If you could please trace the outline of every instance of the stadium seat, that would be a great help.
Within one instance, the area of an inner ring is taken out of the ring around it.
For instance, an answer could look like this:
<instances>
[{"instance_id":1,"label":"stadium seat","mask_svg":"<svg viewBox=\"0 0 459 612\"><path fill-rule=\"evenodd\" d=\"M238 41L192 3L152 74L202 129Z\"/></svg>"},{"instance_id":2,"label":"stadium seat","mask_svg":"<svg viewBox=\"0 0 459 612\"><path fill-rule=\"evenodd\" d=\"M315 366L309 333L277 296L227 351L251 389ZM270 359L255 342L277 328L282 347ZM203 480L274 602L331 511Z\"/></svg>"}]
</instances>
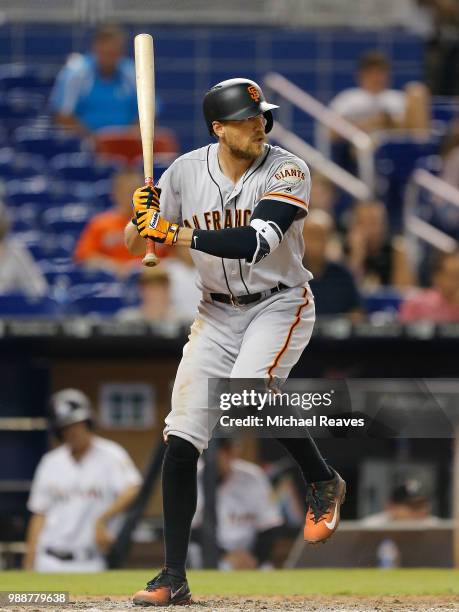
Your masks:
<instances>
[{"instance_id":1,"label":"stadium seat","mask_svg":"<svg viewBox=\"0 0 459 612\"><path fill-rule=\"evenodd\" d=\"M91 315L98 315L113 316L126 305L125 304L122 295L82 295L75 298L75 288L72 287L71 294L74 298L73 302L70 303L68 307L70 314ZM100 291L101 289L109 293L110 291L109 285L102 289L101 286L93 286Z\"/></svg>"},{"instance_id":2,"label":"stadium seat","mask_svg":"<svg viewBox=\"0 0 459 612\"><path fill-rule=\"evenodd\" d=\"M55 78L56 70L53 66L34 66L22 64L14 63L0 66L0 89L7 90L18 88L22 88L30 90L49 90L52 86Z\"/></svg>"},{"instance_id":3,"label":"stadium seat","mask_svg":"<svg viewBox=\"0 0 459 612\"><path fill-rule=\"evenodd\" d=\"M5 127L11 130L21 125L26 121L36 116L40 111L44 109L45 101L44 97L40 94L36 94L23 90L12 90L0 96L0 119Z\"/></svg>"},{"instance_id":4,"label":"stadium seat","mask_svg":"<svg viewBox=\"0 0 459 612\"><path fill-rule=\"evenodd\" d=\"M57 302L48 296L37 298L33 298L20 294L10 294L0 295L0 316L11 317L51 317L57 315L59 310Z\"/></svg>"},{"instance_id":5,"label":"stadium seat","mask_svg":"<svg viewBox=\"0 0 459 612\"><path fill-rule=\"evenodd\" d=\"M71 263L48 262L48 265L45 264L41 266L45 276L50 284L53 285L65 279L69 287L88 285L88 289L98 284L105 283L110 284L117 283L116 277L112 274L104 270L90 269Z\"/></svg>"},{"instance_id":6,"label":"stadium seat","mask_svg":"<svg viewBox=\"0 0 459 612\"><path fill-rule=\"evenodd\" d=\"M83 230L86 224L92 215L91 209L84 204L78 203L74 203L59 207L48 208L42 215L42 227L44 232L51 232L58 236L68 235L79 236Z\"/></svg>"},{"instance_id":7,"label":"stadium seat","mask_svg":"<svg viewBox=\"0 0 459 612\"><path fill-rule=\"evenodd\" d=\"M12 180L17 179L32 178L38 175L47 173L47 168L45 162L41 156L33 155L26 153L18 153L13 149L9 147L0 148L0 176L2 180Z\"/></svg>"},{"instance_id":8,"label":"stadium seat","mask_svg":"<svg viewBox=\"0 0 459 612\"><path fill-rule=\"evenodd\" d=\"M51 160L51 167L54 173L62 180L74 182L95 182L100 180L109 179L119 167L119 164L112 161L108 162L95 157L89 153L71 153L69 154L62 154L55 157Z\"/></svg>"},{"instance_id":9,"label":"stadium seat","mask_svg":"<svg viewBox=\"0 0 459 612\"><path fill-rule=\"evenodd\" d=\"M382 288L364 297L364 308L368 314L379 312L382 312L395 315L399 310L403 297L396 289L387 287L389 288Z\"/></svg>"},{"instance_id":10,"label":"stadium seat","mask_svg":"<svg viewBox=\"0 0 459 612\"><path fill-rule=\"evenodd\" d=\"M63 153L77 153L81 151L82 145L79 138L64 130L47 128L34 128L27 126L17 128L14 132L14 139L19 149L26 152L39 154L49 159Z\"/></svg>"},{"instance_id":11,"label":"stadium seat","mask_svg":"<svg viewBox=\"0 0 459 612\"><path fill-rule=\"evenodd\" d=\"M15 179L7 182L5 186L5 201L8 206L20 206L24 204L39 204L44 208L56 202L50 187L51 187L45 176L34 176L34 177L23 179Z\"/></svg>"}]
</instances>

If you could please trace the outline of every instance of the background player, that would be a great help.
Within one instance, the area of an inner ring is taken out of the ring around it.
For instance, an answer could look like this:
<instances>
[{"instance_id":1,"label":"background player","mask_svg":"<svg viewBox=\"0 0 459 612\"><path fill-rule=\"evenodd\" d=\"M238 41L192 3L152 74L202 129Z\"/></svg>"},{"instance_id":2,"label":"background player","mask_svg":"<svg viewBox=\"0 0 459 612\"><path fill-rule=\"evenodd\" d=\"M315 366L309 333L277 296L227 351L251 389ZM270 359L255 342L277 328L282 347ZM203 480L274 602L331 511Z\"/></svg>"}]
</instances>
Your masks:
<instances>
[{"instance_id":1,"label":"background player","mask_svg":"<svg viewBox=\"0 0 459 612\"><path fill-rule=\"evenodd\" d=\"M89 400L80 390L66 389L54 394L51 401L52 426L63 444L43 456L35 473L28 505L29 510L33 513L29 523L27 538L27 551L24 563L26 569L34 569L41 572L82 572L101 571L106 567L104 555L113 541L118 523L116 517L128 507L137 494L141 481L141 476L125 450L115 442L101 438L92 432L93 418Z\"/></svg>"},{"instance_id":2,"label":"background player","mask_svg":"<svg viewBox=\"0 0 459 612\"><path fill-rule=\"evenodd\" d=\"M166 561L163 571L134 596L134 603L157 605L188 603L191 597L185 575L185 564L191 523L196 507L196 471L199 454L205 449L219 415L216 407L208 406L208 378L248 378L267 379L268 383L286 379L309 341L315 320L313 297L308 285L311 275L302 265L304 249L302 226L307 211L310 189L309 169L303 161L287 151L266 144L266 136L273 124L272 110L277 107L266 102L260 87L248 79L231 79L215 85L204 97L204 114L210 133L218 138L218 142L181 156L166 171L159 182L160 189L140 188L134 194L135 220L126 227L126 242L131 252L141 254L145 249L144 237L168 245L189 246L199 273L199 283L203 296L176 377L172 398L172 409L166 420L165 436L168 443L163 469L163 507ZM306 541L314 542L326 540L338 527L340 506L345 496L345 483L335 471L328 467L312 440L283 438L281 442L299 464L307 485L307 511L304 532Z\"/></svg>"}]
</instances>

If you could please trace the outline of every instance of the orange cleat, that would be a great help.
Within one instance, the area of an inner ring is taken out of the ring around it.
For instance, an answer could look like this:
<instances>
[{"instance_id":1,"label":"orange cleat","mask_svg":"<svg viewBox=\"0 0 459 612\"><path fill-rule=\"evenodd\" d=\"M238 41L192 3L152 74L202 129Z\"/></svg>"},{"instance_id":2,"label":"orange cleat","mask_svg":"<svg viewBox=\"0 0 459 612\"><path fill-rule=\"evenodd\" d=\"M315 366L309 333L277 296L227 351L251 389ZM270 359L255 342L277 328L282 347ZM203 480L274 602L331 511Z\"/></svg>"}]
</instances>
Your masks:
<instances>
[{"instance_id":1,"label":"orange cleat","mask_svg":"<svg viewBox=\"0 0 459 612\"><path fill-rule=\"evenodd\" d=\"M149 582L144 590L139 591L134 595L133 600L134 605L153 606L188 605L192 603L191 598L191 593L186 578L175 572L164 567L159 574Z\"/></svg>"},{"instance_id":2,"label":"orange cleat","mask_svg":"<svg viewBox=\"0 0 459 612\"><path fill-rule=\"evenodd\" d=\"M326 481L321 481L307 485L306 499L307 503L307 510L304 528L304 540L309 543L325 542L336 530L339 524L340 518L340 508L345 499L346 487L346 483L334 469L330 468L334 475L333 479Z\"/></svg>"}]
</instances>

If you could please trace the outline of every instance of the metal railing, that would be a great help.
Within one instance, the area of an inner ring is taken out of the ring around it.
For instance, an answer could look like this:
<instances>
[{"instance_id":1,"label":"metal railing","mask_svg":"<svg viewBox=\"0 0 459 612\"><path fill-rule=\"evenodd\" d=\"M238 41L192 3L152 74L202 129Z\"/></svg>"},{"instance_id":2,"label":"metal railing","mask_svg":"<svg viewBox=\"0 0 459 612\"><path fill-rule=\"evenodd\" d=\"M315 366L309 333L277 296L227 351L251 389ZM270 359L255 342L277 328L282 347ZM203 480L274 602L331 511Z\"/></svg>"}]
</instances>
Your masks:
<instances>
[{"instance_id":1,"label":"metal railing","mask_svg":"<svg viewBox=\"0 0 459 612\"><path fill-rule=\"evenodd\" d=\"M407 239L408 253L413 265L418 263L420 251L420 240L445 253L450 253L457 249L458 245L456 240L450 236L419 217L417 213L421 189L426 191L435 198L436 206L451 205L459 208L459 190L443 180L424 169L416 169L413 174L407 187L403 213L405 234Z\"/></svg>"},{"instance_id":2,"label":"metal railing","mask_svg":"<svg viewBox=\"0 0 459 612\"><path fill-rule=\"evenodd\" d=\"M330 134L335 134L352 145L356 154L358 176L361 182L365 184L369 194L373 194L375 186L374 145L369 135L345 119L278 73L271 72L266 75L264 81L267 87L288 102L312 117L322 129L322 134L326 133L328 138ZM316 143L324 160L330 156L325 140L325 136L322 136L321 142ZM345 174L352 176L349 172Z\"/></svg>"},{"instance_id":3,"label":"metal railing","mask_svg":"<svg viewBox=\"0 0 459 612\"><path fill-rule=\"evenodd\" d=\"M275 122L271 133L274 139L287 149L305 161L313 169L327 177L333 183L349 194L354 198L359 200L371 197L371 191L366 183L346 171L332 161L326 158L323 154L277 122Z\"/></svg>"}]
</instances>

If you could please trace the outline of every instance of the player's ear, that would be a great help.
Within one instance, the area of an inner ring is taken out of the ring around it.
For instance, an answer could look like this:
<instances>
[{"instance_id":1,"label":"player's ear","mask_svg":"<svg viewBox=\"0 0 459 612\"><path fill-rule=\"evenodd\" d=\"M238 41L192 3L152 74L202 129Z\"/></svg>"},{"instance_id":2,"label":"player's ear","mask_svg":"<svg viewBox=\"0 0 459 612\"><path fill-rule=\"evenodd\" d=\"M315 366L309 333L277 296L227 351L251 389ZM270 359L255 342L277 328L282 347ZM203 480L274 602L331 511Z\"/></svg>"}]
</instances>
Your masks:
<instances>
[{"instance_id":1,"label":"player's ear","mask_svg":"<svg viewBox=\"0 0 459 612\"><path fill-rule=\"evenodd\" d=\"M212 123L212 127L215 135L219 138L223 135L224 131L224 126L221 122L217 121L215 121Z\"/></svg>"}]
</instances>

